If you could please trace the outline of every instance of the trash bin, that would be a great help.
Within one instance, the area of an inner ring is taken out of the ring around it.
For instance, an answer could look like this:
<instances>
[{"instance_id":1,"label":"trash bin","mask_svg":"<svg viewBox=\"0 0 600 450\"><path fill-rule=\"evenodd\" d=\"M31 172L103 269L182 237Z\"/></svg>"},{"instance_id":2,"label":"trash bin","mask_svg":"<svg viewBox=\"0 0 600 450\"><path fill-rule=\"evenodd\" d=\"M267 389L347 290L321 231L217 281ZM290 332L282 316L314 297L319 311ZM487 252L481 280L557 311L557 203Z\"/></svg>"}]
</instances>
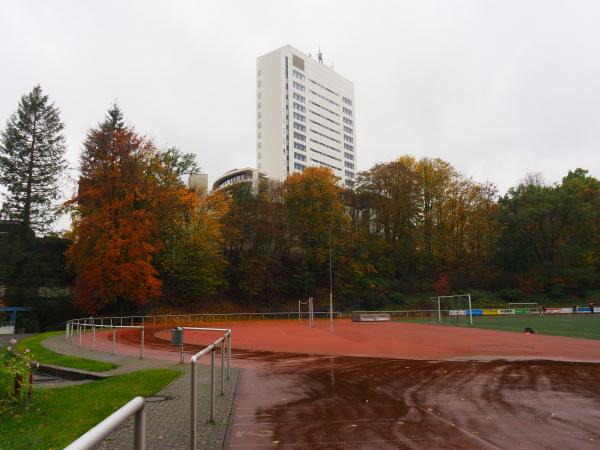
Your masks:
<instances>
[{"instance_id":1,"label":"trash bin","mask_svg":"<svg viewBox=\"0 0 600 450\"><path fill-rule=\"evenodd\" d=\"M176 346L183 346L183 328L179 327L171 329L171 345Z\"/></svg>"}]
</instances>

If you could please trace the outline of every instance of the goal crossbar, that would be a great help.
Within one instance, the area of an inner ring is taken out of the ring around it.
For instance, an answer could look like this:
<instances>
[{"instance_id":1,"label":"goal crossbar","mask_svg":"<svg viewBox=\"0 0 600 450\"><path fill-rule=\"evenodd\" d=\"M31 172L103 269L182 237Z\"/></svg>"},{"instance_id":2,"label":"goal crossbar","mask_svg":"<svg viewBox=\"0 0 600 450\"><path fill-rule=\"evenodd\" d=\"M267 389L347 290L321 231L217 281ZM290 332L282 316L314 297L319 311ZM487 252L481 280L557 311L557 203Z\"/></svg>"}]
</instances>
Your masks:
<instances>
[{"instance_id":1,"label":"goal crossbar","mask_svg":"<svg viewBox=\"0 0 600 450\"><path fill-rule=\"evenodd\" d=\"M442 296L432 297L433 299L437 299L437 304L438 320L440 324L442 322L441 311L441 299L462 298L467 298L468 302L468 310L467 308L469 319L469 323L472 327L473 323L472 305L471 298L471 294L459 294L457 295L448 295Z\"/></svg>"}]
</instances>

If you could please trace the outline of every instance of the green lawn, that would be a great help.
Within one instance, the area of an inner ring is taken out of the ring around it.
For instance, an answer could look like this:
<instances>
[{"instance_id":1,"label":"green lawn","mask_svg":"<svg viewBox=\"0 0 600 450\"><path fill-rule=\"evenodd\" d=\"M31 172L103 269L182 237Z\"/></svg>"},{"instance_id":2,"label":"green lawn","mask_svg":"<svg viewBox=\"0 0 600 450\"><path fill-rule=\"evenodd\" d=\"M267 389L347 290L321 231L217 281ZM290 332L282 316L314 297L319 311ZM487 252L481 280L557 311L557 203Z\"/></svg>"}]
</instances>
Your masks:
<instances>
[{"instance_id":1,"label":"green lawn","mask_svg":"<svg viewBox=\"0 0 600 450\"><path fill-rule=\"evenodd\" d=\"M18 350L23 351L27 348L30 349L34 360L43 363L98 372L114 369L118 366L111 363L64 355L49 350L42 345L41 342L51 336L64 334L63 330L54 332L48 332L38 335L20 340L16 345Z\"/></svg>"},{"instance_id":2,"label":"green lawn","mask_svg":"<svg viewBox=\"0 0 600 450\"><path fill-rule=\"evenodd\" d=\"M136 396L147 396L154 395L173 380L181 375L180 371L162 369L141 371L75 386L49 389L34 389L34 399L29 403L14 407L8 411L0 411L0 450L16 449L61 449L94 426L123 405Z\"/></svg>"},{"instance_id":3,"label":"green lawn","mask_svg":"<svg viewBox=\"0 0 600 450\"><path fill-rule=\"evenodd\" d=\"M536 333L552 335L565 336L594 339L600 339L600 314L592 315L575 315L564 314L560 315L547 315L541 316L537 315L473 316L473 327L482 328L521 332L527 327L533 328ZM467 326L468 317L459 317L459 324L446 316L444 325L454 325ZM422 322L430 322L431 318L412 318L406 319L400 318L395 320L401 321Z\"/></svg>"}]
</instances>

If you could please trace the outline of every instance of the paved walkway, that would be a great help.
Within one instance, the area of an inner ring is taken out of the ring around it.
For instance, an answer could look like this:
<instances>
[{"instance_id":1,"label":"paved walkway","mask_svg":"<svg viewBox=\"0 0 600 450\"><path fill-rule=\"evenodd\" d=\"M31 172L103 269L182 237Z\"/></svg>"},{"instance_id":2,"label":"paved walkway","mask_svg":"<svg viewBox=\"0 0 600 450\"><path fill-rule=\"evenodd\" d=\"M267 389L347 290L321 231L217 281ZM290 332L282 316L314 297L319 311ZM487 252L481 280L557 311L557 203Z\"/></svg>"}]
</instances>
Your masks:
<instances>
[{"instance_id":1,"label":"paved walkway","mask_svg":"<svg viewBox=\"0 0 600 450\"><path fill-rule=\"evenodd\" d=\"M178 364L172 361L157 359L141 359L130 356L120 355L118 354L114 355L104 352L94 351L71 344L66 341L64 335L55 335L43 341L43 346L57 353L113 363L120 366L109 371L100 372L105 375L118 375L139 370L143 370L172 367Z\"/></svg>"},{"instance_id":2,"label":"paved walkway","mask_svg":"<svg viewBox=\"0 0 600 450\"><path fill-rule=\"evenodd\" d=\"M166 397L165 401L149 401L146 405L146 450L186 449L190 448L190 385L189 364L185 364L185 374L155 395ZM200 450L220 449L224 448L240 371L232 368L230 381L225 380L225 392L223 396L220 395L221 370L218 361L215 373L216 396L215 409L215 424L208 423L209 406L210 366L198 365L198 440L197 445ZM180 365L171 360L145 359L94 351L67 343L62 335L47 338L42 344L47 348L58 353L114 363L120 367L101 374L117 375L140 370L163 368L180 368ZM96 448L100 450L112 450L133 448L133 419L116 431L102 444Z\"/></svg>"},{"instance_id":3,"label":"paved walkway","mask_svg":"<svg viewBox=\"0 0 600 450\"><path fill-rule=\"evenodd\" d=\"M151 402L146 402L146 450L190 449L190 386L189 365L185 375L176 380L157 395L167 397L167 401ZM208 424L209 406L210 366L198 366L198 411L197 448L203 450L223 449L238 381L239 371L232 368L230 381L225 383L225 396L220 396L220 368L216 372L216 383L215 424ZM99 450L117 450L133 448L133 440L134 434L133 419L115 432L101 445L96 448Z\"/></svg>"}]
</instances>

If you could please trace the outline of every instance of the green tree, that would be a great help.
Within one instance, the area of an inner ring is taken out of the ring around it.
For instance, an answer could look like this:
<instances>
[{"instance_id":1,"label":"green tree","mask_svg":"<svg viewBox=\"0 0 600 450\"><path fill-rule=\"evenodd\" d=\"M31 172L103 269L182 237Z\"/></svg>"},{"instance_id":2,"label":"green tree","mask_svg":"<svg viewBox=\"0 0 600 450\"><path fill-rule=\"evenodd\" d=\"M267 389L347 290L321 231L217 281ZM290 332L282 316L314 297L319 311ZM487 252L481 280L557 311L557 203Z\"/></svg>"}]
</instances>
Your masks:
<instances>
[{"instance_id":1,"label":"green tree","mask_svg":"<svg viewBox=\"0 0 600 450\"><path fill-rule=\"evenodd\" d=\"M292 287L295 295L308 295L318 288L326 289L329 285L329 247L333 251L335 271L337 271L339 257L346 242L349 222L342 199L342 190L338 184L338 179L329 169L320 167L308 167L303 172L290 175L283 184L283 197L285 204L292 257L296 267L291 277L297 281Z\"/></svg>"},{"instance_id":2,"label":"green tree","mask_svg":"<svg viewBox=\"0 0 600 450\"><path fill-rule=\"evenodd\" d=\"M45 232L55 218L53 203L59 196L59 178L66 168L65 154L65 139L62 133L64 126L60 119L59 110L42 91L38 84L30 93L23 96L19 102L16 112L12 114L0 136L0 183L6 187L7 193L2 209L2 217L22 223L23 232Z\"/></svg>"}]
</instances>

